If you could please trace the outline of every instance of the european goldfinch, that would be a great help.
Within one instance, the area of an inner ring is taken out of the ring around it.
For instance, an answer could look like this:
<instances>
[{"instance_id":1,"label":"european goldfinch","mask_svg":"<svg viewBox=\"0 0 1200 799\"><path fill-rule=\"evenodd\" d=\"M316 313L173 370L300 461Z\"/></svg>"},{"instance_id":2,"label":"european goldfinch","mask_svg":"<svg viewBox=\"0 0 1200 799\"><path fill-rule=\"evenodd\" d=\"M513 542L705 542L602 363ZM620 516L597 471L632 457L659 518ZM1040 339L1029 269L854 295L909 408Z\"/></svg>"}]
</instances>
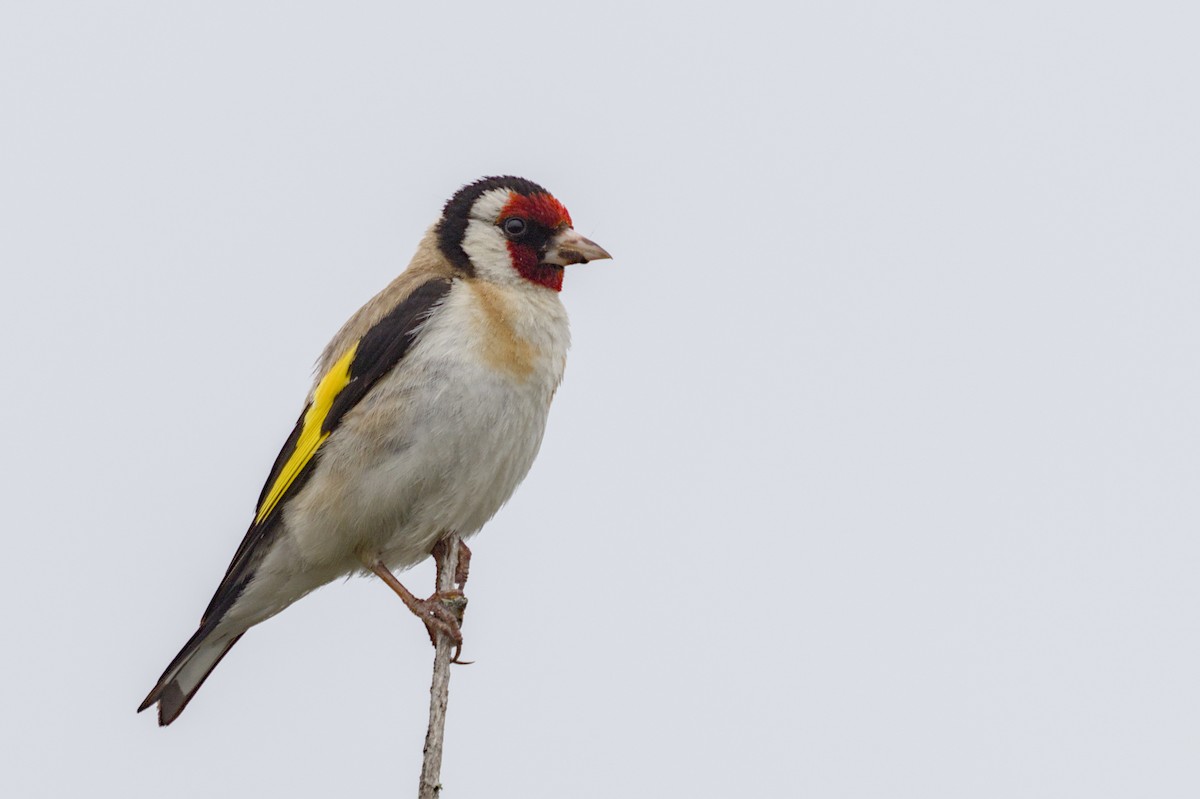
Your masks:
<instances>
[{"instance_id":1,"label":"european goldfinch","mask_svg":"<svg viewBox=\"0 0 1200 799\"><path fill-rule=\"evenodd\" d=\"M354 572L374 573L389 583L430 628L448 632L461 644L456 621L438 602L413 598L391 573L423 561L449 531L467 537L477 532L509 498L530 469L542 440L550 403L562 378L569 341L568 318L559 296L565 266L610 257L604 249L575 232L566 208L541 186L518 177L490 177L455 192L421 242L408 268L350 318L322 352L307 404L269 473L249 528L194 635L172 661L138 710L157 704L161 726L176 719L217 664L246 631L322 585Z\"/></svg>"}]
</instances>

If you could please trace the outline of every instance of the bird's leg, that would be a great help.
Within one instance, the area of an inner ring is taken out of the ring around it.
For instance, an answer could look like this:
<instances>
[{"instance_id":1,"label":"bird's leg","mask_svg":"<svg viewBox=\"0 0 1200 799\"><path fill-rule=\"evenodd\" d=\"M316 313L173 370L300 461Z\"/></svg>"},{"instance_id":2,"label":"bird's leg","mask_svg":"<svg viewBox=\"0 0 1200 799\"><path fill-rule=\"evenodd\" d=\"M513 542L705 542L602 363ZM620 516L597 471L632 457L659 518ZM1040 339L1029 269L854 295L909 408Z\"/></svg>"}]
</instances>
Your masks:
<instances>
[{"instance_id":1,"label":"bird's leg","mask_svg":"<svg viewBox=\"0 0 1200 799\"><path fill-rule=\"evenodd\" d=\"M454 582L460 591L464 589L469 575L469 567L472 552L460 538L458 545L458 559L455 571ZM437 586L442 584L445 562L448 554L445 539L440 539L434 546L431 552L437 567Z\"/></svg>"},{"instance_id":2,"label":"bird's leg","mask_svg":"<svg viewBox=\"0 0 1200 799\"><path fill-rule=\"evenodd\" d=\"M368 568L383 580L401 599L413 614L422 620L435 647L438 633L445 633L455 645L455 653L452 662L459 662L463 640L460 626L467 601L461 590L439 591L427 599L419 599L406 588L382 562L376 561L369 564Z\"/></svg>"},{"instance_id":3,"label":"bird's leg","mask_svg":"<svg viewBox=\"0 0 1200 799\"><path fill-rule=\"evenodd\" d=\"M428 601L438 601L454 615L460 629L460 634L452 662L463 664L468 663L460 660L462 643L461 636L461 626L467 604L467 599L463 592L469 571L470 550L460 538L451 535L437 541L431 551L436 567L435 592ZM447 541L452 536L457 542L457 553L451 553ZM446 572L450 562L454 562L454 572L450 580ZM436 637L431 634L431 640L437 645ZM451 558L452 554L457 554L457 558Z\"/></svg>"},{"instance_id":4,"label":"bird's leg","mask_svg":"<svg viewBox=\"0 0 1200 799\"><path fill-rule=\"evenodd\" d=\"M459 543L459 555L455 575L455 581L461 590L464 588L468 578L471 555L471 551L460 538Z\"/></svg>"}]
</instances>

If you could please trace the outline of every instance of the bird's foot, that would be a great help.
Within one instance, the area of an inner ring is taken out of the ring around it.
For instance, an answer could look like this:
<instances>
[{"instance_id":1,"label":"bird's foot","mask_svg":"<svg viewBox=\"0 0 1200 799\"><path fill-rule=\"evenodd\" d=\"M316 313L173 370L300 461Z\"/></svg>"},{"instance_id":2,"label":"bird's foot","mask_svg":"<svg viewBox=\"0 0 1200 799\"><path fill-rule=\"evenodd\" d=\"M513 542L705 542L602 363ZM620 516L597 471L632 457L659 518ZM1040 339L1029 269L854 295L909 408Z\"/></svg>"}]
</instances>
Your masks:
<instances>
[{"instance_id":1,"label":"bird's foot","mask_svg":"<svg viewBox=\"0 0 1200 799\"><path fill-rule=\"evenodd\" d=\"M401 599L412 613L418 617L425 625L433 645L437 646L439 634L444 634L455 647L451 662L466 666L469 662L460 660L463 641L461 625L467 603L467 599L460 589L452 589L435 593L427 599L419 599L406 588L385 565L379 562L370 563L369 568L387 584Z\"/></svg>"},{"instance_id":2,"label":"bird's foot","mask_svg":"<svg viewBox=\"0 0 1200 799\"><path fill-rule=\"evenodd\" d=\"M454 646L454 652L450 662L465 665L471 662L460 660L463 641L461 626L468 600L461 590L453 589L436 592L427 599L417 601L418 607L412 610L425 625L432 644L437 647L439 634L444 634Z\"/></svg>"}]
</instances>

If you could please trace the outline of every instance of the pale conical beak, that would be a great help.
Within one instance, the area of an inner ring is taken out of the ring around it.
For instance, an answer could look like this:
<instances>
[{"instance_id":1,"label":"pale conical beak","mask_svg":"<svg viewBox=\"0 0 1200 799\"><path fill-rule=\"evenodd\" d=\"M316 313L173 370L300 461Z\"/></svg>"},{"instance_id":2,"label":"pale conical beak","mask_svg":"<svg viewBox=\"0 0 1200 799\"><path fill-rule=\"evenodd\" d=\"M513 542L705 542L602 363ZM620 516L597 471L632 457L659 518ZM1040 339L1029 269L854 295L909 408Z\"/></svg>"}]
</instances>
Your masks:
<instances>
[{"instance_id":1,"label":"pale conical beak","mask_svg":"<svg viewBox=\"0 0 1200 799\"><path fill-rule=\"evenodd\" d=\"M541 263L562 266L612 258L610 254L596 243L582 236L570 228L565 228L550 239L547 249L540 259Z\"/></svg>"}]
</instances>

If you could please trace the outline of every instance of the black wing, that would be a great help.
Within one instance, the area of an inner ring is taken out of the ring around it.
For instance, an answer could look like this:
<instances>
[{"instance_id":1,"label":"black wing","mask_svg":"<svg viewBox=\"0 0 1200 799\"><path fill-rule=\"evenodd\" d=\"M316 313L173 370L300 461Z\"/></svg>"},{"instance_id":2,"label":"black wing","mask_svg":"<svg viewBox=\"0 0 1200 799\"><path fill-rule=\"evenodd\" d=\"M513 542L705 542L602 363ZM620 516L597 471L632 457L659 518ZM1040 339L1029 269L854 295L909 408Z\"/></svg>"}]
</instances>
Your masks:
<instances>
[{"instance_id":1,"label":"black wing","mask_svg":"<svg viewBox=\"0 0 1200 799\"><path fill-rule=\"evenodd\" d=\"M363 399L377 382L399 364L418 338L423 322L451 288L451 278L438 278L422 284L351 346L318 382L317 387L276 459L258 500L255 518L233 558L221 583L203 615L201 625L215 624L233 604L249 582L278 531L282 504L295 495L311 476L319 460L321 446L349 411Z\"/></svg>"}]
</instances>

